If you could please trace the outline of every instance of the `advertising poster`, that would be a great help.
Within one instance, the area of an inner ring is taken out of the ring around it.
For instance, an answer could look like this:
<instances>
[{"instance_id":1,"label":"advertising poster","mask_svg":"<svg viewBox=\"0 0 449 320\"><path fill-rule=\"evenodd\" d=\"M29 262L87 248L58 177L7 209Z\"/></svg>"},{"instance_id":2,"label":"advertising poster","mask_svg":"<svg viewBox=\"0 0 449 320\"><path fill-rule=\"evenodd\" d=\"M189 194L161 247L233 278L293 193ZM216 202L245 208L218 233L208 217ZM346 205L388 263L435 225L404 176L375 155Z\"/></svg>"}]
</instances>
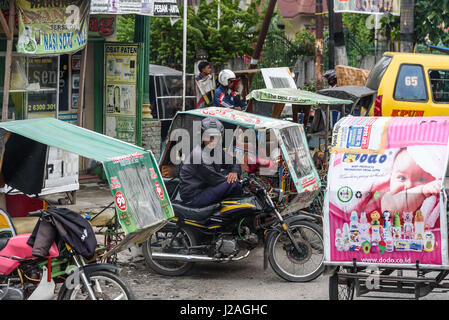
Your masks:
<instances>
[{"instance_id":1,"label":"advertising poster","mask_svg":"<svg viewBox=\"0 0 449 320\"><path fill-rule=\"evenodd\" d=\"M179 17L180 15L176 0L160 0L156 1L152 0L135 1L131 0L92 0L91 2L90 13L94 15L99 14L135 14L153 16L160 16Z\"/></svg>"},{"instance_id":2,"label":"advertising poster","mask_svg":"<svg viewBox=\"0 0 449 320\"><path fill-rule=\"evenodd\" d=\"M414 265L418 262L422 265L448 265L447 244L446 199L443 187L448 158L449 118L370 118L354 117L342 119L334 130L333 147L329 166L327 198L325 202L324 223L326 261L351 263L355 258L358 263Z\"/></svg>"},{"instance_id":3,"label":"advertising poster","mask_svg":"<svg viewBox=\"0 0 449 320\"><path fill-rule=\"evenodd\" d=\"M390 13L394 15L400 15L400 0L381 0L383 1L375 0L334 0L334 12L349 12L356 13L375 14L379 14Z\"/></svg>"},{"instance_id":4,"label":"advertising poster","mask_svg":"<svg viewBox=\"0 0 449 320\"><path fill-rule=\"evenodd\" d=\"M105 111L106 123L105 134L134 144L136 139L136 112L137 102L136 97L137 79L138 45L120 44L105 44Z\"/></svg>"},{"instance_id":5,"label":"advertising poster","mask_svg":"<svg viewBox=\"0 0 449 320\"><path fill-rule=\"evenodd\" d=\"M19 37L17 43L17 52L28 54L43 55L68 53L80 50L87 44L89 7L90 1L86 0L58 1L40 1L16 0L18 12L19 22Z\"/></svg>"}]
</instances>

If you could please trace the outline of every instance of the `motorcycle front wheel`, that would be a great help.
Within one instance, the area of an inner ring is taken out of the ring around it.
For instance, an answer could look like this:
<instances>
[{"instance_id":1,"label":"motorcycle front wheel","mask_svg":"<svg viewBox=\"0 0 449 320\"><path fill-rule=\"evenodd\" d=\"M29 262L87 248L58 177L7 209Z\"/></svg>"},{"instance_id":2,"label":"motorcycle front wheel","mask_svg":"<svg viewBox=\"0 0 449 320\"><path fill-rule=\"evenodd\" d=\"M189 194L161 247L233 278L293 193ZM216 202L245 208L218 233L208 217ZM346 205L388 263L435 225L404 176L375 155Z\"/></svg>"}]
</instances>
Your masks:
<instances>
[{"instance_id":1,"label":"motorcycle front wheel","mask_svg":"<svg viewBox=\"0 0 449 320\"><path fill-rule=\"evenodd\" d=\"M91 287L97 300L135 300L135 297L128 283L117 275L109 271L98 270L93 272L89 276ZM90 300L89 294L83 282L79 280L79 283L71 289L67 289L62 300Z\"/></svg>"},{"instance_id":2,"label":"motorcycle front wheel","mask_svg":"<svg viewBox=\"0 0 449 320\"><path fill-rule=\"evenodd\" d=\"M142 250L147 266L154 271L159 274L167 276L181 276L187 273L194 266L194 262L184 262L169 260L157 259L153 259L152 252L180 254L189 254L189 248L196 245L197 243L195 234L189 228L179 228L175 225L168 224L151 236L148 240L143 243Z\"/></svg>"},{"instance_id":3,"label":"motorcycle front wheel","mask_svg":"<svg viewBox=\"0 0 449 320\"><path fill-rule=\"evenodd\" d=\"M313 280L322 274L324 270L324 252L322 230L320 226L314 223L307 221L300 220L289 223L289 228L301 252L297 251L290 238L286 233L279 230L275 231L268 240L268 259L273 270L282 278L288 281L297 282L307 282Z\"/></svg>"}]
</instances>

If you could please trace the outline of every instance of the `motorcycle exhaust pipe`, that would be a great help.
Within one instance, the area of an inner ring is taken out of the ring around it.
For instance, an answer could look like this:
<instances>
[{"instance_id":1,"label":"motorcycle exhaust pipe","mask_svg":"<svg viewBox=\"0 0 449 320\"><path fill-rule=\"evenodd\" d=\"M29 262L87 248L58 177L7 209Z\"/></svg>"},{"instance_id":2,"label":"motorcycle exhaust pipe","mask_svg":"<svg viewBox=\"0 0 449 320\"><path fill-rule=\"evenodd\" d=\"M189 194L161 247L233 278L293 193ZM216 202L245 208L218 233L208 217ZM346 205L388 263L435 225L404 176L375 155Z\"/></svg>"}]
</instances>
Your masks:
<instances>
[{"instance_id":1,"label":"motorcycle exhaust pipe","mask_svg":"<svg viewBox=\"0 0 449 320\"><path fill-rule=\"evenodd\" d=\"M211 257L200 255L190 255L176 254L168 253L152 252L152 259L179 261L186 262L217 262L234 261L238 261L243 259L249 256L250 250L244 255L236 258L219 258Z\"/></svg>"}]
</instances>

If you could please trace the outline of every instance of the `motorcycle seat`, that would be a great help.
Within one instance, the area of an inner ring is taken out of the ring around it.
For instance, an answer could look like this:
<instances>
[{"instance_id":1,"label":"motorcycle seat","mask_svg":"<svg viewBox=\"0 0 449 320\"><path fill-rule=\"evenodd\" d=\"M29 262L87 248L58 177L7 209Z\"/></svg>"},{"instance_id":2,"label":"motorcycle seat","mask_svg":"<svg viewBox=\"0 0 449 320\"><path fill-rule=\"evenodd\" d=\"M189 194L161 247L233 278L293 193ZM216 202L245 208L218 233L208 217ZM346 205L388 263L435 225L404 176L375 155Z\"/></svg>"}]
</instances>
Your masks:
<instances>
[{"instance_id":1,"label":"motorcycle seat","mask_svg":"<svg viewBox=\"0 0 449 320\"><path fill-rule=\"evenodd\" d=\"M185 204L173 200L172 205L174 212L177 217L201 221L206 219L214 213L218 211L221 206L221 203L210 205L205 207L197 208L188 206Z\"/></svg>"},{"instance_id":2,"label":"motorcycle seat","mask_svg":"<svg viewBox=\"0 0 449 320\"><path fill-rule=\"evenodd\" d=\"M4 249L7 245L10 238L8 237L2 237L4 238L0 238L0 251Z\"/></svg>"}]
</instances>

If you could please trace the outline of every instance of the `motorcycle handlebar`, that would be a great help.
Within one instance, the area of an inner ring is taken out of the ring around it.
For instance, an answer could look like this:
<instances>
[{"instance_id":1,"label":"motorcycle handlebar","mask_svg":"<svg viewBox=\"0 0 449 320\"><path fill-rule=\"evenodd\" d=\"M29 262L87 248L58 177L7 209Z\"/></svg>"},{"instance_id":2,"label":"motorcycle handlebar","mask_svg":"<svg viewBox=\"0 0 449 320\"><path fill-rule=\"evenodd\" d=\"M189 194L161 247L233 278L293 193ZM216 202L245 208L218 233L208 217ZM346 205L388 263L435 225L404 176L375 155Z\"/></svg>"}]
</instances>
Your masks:
<instances>
[{"instance_id":1,"label":"motorcycle handlebar","mask_svg":"<svg viewBox=\"0 0 449 320\"><path fill-rule=\"evenodd\" d=\"M44 210L43 209L39 209L39 210L28 212L27 216L28 215L30 217L41 217L44 212Z\"/></svg>"}]
</instances>

